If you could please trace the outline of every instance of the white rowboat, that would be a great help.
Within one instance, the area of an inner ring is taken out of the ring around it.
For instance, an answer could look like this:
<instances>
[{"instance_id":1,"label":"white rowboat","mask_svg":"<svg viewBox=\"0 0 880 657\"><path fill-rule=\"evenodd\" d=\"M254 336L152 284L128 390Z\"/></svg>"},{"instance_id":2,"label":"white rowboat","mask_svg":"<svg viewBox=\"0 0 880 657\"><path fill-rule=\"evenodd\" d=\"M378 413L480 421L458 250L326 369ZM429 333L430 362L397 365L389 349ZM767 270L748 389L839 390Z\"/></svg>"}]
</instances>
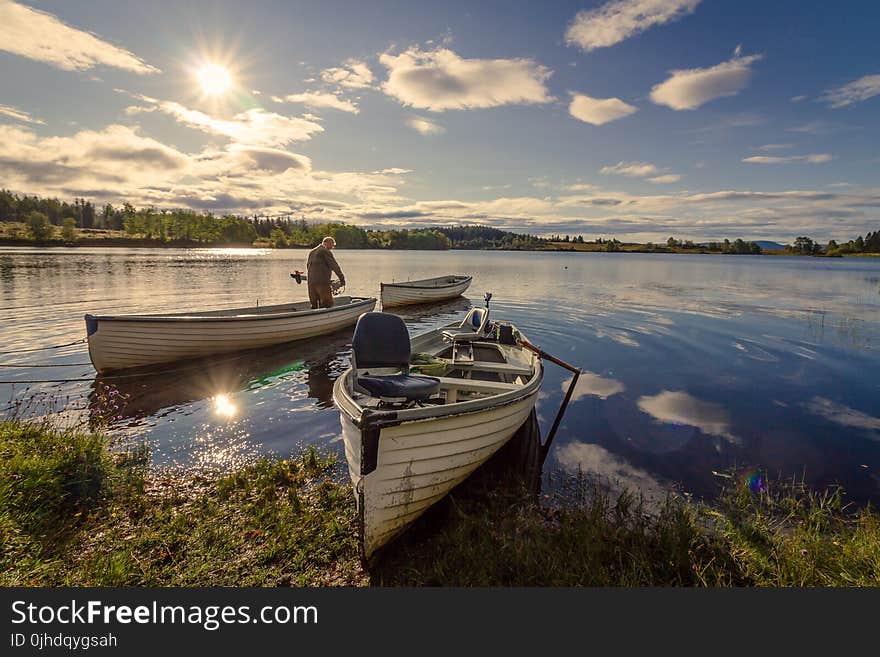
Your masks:
<instances>
[{"instance_id":1,"label":"white rowboat","mask_svg":"<svg viewBox=\"0 0 880 657\"><path fill-rule=\"evenodd\" d=\"M501 448L528 419L533 410L543 378L542 359L519 344L522 335L508 323L497 337L493 326L488 323L488 308L473 308L461 324L454 324L409 338L405 324L395 315L372 312L359 319L352 343L352 366L334 383L333 398L340 411L345 451L357 502L362 558L367 560ZM413 351L422 359L429 358L432 377L411 374L409 364Z\"/></svg>"},{"instance_id":2,"label":"white rowboat","mask_svg":"<svg viewBox=\"0 0 880 657\"><path fill-rule=\"evenodd\" d=\"M356 323L358 316L375 308L376 298L337 297L332 308L312 309L308 301L271 306L170 314L85 316L89 354L95 369L101 373L262 347L294 341L334 332Z\"/></svg>"},{"instance_id":3,"label":"white rowboat","mask_svg":"<svg viewBox=\"0 0 880 657\"><path fill-rule=\"evenodd\" d=\"M467 275L448 275L433 278L395 283L380 283L380 295L383 309L391 307L435 302L454 298L464 293L472 283L472 277Z\"/></svg>"}]
</instances>

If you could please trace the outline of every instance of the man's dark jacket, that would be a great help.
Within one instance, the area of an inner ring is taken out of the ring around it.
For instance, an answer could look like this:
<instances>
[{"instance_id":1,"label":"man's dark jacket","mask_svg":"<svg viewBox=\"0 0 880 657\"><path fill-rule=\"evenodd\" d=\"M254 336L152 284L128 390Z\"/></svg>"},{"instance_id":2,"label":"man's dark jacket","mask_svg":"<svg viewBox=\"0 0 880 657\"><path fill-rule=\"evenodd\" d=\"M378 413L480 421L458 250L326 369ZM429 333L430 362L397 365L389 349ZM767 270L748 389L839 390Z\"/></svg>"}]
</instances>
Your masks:
<instances>
[{"instance_id":1,"label":"man's dark jacket","mask_svg":"<svg viewBox=\"0 0 880 657\"><path fill-rule=\"evenodd\" d=\"M308 281L313 284L325 284L329 285L331 278L331 272L335 272L339 278L341 282L345 281L343 273L331 251L322 245L324 244L320 244L309 252L307 262L307 273Z\"/></svg>"}]
</instances>

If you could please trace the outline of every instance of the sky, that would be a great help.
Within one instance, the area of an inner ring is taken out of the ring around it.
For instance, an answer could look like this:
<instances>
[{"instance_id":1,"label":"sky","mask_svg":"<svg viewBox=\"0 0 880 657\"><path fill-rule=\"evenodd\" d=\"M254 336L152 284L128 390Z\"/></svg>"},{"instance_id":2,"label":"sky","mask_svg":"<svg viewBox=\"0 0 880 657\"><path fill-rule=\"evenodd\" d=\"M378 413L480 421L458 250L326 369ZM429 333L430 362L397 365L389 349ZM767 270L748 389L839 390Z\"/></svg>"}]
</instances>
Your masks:
<instances>
[{"instance_id":1,"label":"sky","mask_svg":"<svg viewBox=\"0 0 880 657\"><path fill-rule=\"evenodd\" d=\"M845 241L880 228L880 3L875 0L583 0L579 2L269 1L0 1L0 187L21 193L105 202L250 214L281 214L381 229L473 223L538 235L564 234L638 241L745 239L791 242L798 236Z\"/></svg>"}]
</instances>

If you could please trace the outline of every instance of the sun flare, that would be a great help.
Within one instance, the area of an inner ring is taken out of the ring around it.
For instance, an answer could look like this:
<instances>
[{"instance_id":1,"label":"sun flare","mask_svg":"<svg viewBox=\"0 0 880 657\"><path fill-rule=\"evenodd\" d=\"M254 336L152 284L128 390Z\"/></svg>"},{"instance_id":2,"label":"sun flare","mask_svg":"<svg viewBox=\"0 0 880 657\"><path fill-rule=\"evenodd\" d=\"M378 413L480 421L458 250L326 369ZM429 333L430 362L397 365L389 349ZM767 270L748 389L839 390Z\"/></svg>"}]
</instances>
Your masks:
<instances>
[{"instance_id":1,"label":"sun flare","mask_svg":"<svg viewBox=\"0 0 880 657\"><path fill-rule=\"evenodd\" d=\"M216 415L226 418L231 418L235 416L238 410L236 405L232 401L227 394L218 394L213 398L214 411Z\"/></svg>"},{"instance_id":2,"label":"sun flare","mask_svg":"<svg viewBox=\"0 0 880 657\"><path fill-rule=\"evenodd\" d=\"M203 93L206 95L215 97L223 95L232 86L233 80L229 70L225 67L214 63L210 63L202 66L197 72L197 78Z\"/></svg>"}]
</instances>

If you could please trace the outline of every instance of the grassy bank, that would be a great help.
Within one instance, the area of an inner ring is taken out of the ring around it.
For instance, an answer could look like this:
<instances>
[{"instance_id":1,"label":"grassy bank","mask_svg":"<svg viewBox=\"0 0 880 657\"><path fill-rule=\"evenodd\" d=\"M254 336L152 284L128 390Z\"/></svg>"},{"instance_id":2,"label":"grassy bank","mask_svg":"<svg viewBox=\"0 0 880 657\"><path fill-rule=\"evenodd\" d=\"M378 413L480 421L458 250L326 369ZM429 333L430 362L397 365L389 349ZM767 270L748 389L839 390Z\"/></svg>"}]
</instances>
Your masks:
<instances>
[{"instance_id":1,"label":"grassy bank","mask_svg":"<svg viewBox=\"0 0 880 657\"><path fill-rule=\"evenodd\" d=\"M264 461L219 478L190 477L184 480L157 480L147 477L144 453L110 455L101 437L71 432L57 432L45 427L8 423L0 425L0 573L0 585L148 586L315 586L365 583L365 576L359 565L353 519L354 505L350 489L333 482L334 461L307 450L295 461Z\"/></svg>"},{"instance_id":2,"label":"grassy bank","mask_svg":"<svg viewBox=\"0 0 880 657\"><path fill-rule=\"evenodd\" d=\"M840 492L816 494L796 486L753 488L734 479L718 503L710 507L671 497L659 511L648 509L631 495L613 496L586 481L575 480L565 496L538 505L534 498L479 476L423 517L366 572L357 559L354 501L348 483L333 459L308 450L293 460L264 460L224 476L157 480L147 474L145 453L111 454L100 436L7 422L0 425L0 585L307 586L346 585L441 586L880 586L880 517L869 510L847 510Z\"/></svg>"}]
</instances>

